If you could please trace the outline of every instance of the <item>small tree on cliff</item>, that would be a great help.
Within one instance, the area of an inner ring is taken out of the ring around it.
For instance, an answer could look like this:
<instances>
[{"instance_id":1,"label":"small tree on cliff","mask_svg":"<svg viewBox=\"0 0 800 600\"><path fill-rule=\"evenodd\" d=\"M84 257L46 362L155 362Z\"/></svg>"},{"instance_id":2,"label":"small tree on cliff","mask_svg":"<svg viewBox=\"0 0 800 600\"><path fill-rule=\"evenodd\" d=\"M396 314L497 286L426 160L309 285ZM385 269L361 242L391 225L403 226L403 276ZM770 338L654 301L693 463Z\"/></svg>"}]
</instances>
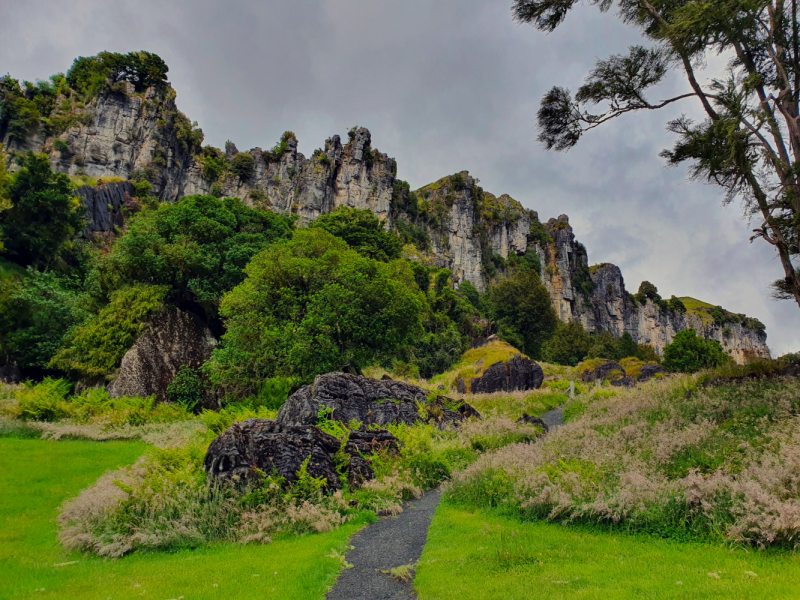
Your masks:
<instances>
[{"instance_id":1,"label":"small tree on cliff","mask_svg":"<svg viewBox=\"0 0 800 600\"><path fill-rule=\"evenodd\" d=\"M628 112L659 109L679 100L693 98L701 104L706 118L698 124L685 116L670 122L667 129L679 137L673 149L661 153L672 166L690 161L690 177L715 183L725 190L726 203L740 197L749 218L757 215L759 224L750 240L760 238L775 247L785 275L773 284L775 298L794 299L800 306L800 272L792 262L800 252L797 239L800 232L800 28L797 17L797 0L588 0L605 12L616 5L620 19L641 31L651 46L632 46L626 55L613 55L598 62L574 97L566 88L554 87L543 97L538 115L539 139L548 149L569 150L585 132ZM513 10L514 19L549 33L559 26L578 0L514 0ZM645 97L648 89L660 83L672 69L684 74L693 91L654 103ZM731 55L732 59L725 76L704 86L697 82L696 69L710 53Z\"/></svg>"}]
</instances>

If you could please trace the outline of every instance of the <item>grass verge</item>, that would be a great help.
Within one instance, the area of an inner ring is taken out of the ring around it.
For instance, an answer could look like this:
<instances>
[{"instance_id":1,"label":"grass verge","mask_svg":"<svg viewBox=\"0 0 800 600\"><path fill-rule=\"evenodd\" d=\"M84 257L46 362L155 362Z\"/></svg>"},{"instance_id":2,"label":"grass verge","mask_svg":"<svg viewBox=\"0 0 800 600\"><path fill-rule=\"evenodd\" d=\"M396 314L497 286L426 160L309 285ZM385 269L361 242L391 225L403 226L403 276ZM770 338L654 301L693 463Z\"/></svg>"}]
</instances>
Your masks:
<instances>
[{"instance_id":1,"label":"grass verge","mask_svg":"<svg viewBox=\"0 0 800 600\"><path fill-rule=\"evenodd\" d=\"M568 527L540 522L525 523L493 513L460 509L443 500L431 525L426 546L418 566L415 586L420 600L519 600L560 598L625 600L629 598L688 599L723 598L733 600L796 598L800 564L796 556L766 552L729 551L727 547L702 544L688 544L636 535L603 533L582 527Z\"/></svg>"},{"instance_id":2,"label":"grass verge","mask_svg":"<svg viewBox=\"0 0 800 600\"><path fill-rule=\"evenodd\" d=\"M344 553L349 537L364 524L363 520L353 521L330 533L278 540L266 546L215 545L169 553L142 553L116 560L105 560L67 551L57 542L55 517L60 504L94 482L103 472L134 462L147 446L138 442L49 441L0 437L0 456L6 457L0 480L0 598L163 598L271 598L320 599L341 569L341 561L332 551Z\"/></svg>"}]
</instances>

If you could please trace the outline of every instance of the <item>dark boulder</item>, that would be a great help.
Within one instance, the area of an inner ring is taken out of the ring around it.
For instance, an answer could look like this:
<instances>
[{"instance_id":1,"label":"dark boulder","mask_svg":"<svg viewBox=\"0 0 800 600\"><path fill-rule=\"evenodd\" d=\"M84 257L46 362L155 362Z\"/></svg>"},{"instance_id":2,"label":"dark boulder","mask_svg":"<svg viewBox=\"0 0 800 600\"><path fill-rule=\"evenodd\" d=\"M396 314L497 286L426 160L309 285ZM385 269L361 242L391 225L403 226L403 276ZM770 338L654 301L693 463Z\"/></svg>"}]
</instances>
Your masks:
<instances>
[{"instance_id":1,"label":"dark boulder","mask_svg":"<svg viewBox=\"0 0 800 600\"><path fill-rule=\"evenodd\" d=\"M503 391L526 391L540 388L544 379L543 369L535 362L518 354L506 362L498 362L489 366L480 377L472 378L469 386L471 393L491 393ZM463 380L459 380L456 387L460 393L465 393L467 386Z\"/></svg>"},{"instance_id":2,"label":"dark boulder","mask_svg":"<svg viewBox=\"0 0 800 600\"><path fill-rule=\"evenodd\" d=\"M523 414L515 423L522 423L542 427L545 433L548 433L549 428L545 422L541 418L529 415L527 413L523 413Z\"/></svg>"},{"instance_id":3,"label":"dark boulder","mask_svg":"<svg viewBox=\"0 0 800 600\"><path fill-rule=\"evenodd\" d=\"M123 358L116 379L109 384L107 390L112 398L126 396L137 396L146 397L154 394L160 402L164 400L166 389L179 369L184 366L199 368L210 356L217 343L210 330L200 318L193 314L175 309L167 309L155 316L151 322Z\"/></svg>"},{"instance_id":4,"label":"dark boulder","mask_svg":"<svg viewBox=\"0 0 800 600\"><path fill-rule=\"evenodd\" d=\"M328 491L341 489L341 483L336 472L334 456L342 445L338 439L311 425L295 427L281 425L273 421L260 419L250 419L241 423L235 423L212 442L205 457L204 468L209 477L226 479L237 476L243 480L252 475L255 467L267 474L276 473L291 483L297 479L297 473L305 460L310 458L306 471L314 477L325 477ZM373 478L373 472L366 455L382 450L397 451L399 443L387 430L368 430L351 431L344 451L349 460L348 479L351 485L357 486Z\"/></svg>"},{"instance_id":5,"label":"dark boulder","mask_svg":"<svg viewBox=\"0 0 800 600\"><path fill-rule=\"evenodd\" d=\"M621 378L611 380L610 384L615 387L623 387L630 388L635 387L636 382L631 378L626 376Z\"/></svg>"},{"instance_id":6,"label":"dark boulder","mask_svg":"<svg viewBox=\"0 0 800 600\"><path fill-rule=\"evenodd\" d=\"M18 384L21 380L21 373L16 364L7 364L3 365L0 365L0 383L11 384Z\"/></svg>"},{"instance_id":7,"label":"dark boulder","mask_svg":"<svg viewBox=\"0 0 800 600\"><path fill-rule=\"evenodd\" d=\"M660 373L662 374L666 372L659 364L648 363L641 368L638 378L639 381L650 379L654 377Z\"/></svg>"},{"instance_id":8,"label":"dark boulder","mask_svg":"<svg viewBox=\"0 0 800 600\"><path fill-rule=\"evenodd\" d=\"M625 372L621 365L615 361L607 361L592 369L586 369L581 374L581 379L585 382L602 381L609 377L614 372L619 372L624 378Z\"/></svg>"},{"instance_id":9,"label":"dark boulder","mask_svg":"<svg viewBox=\"0 0 800 600\"><path fill-rule=\"evenodd\" d=\"M428 403L426 390L404 382L389 380L377 380L358 375L339 373L332 373L316 377L313 385L302 387L286 400L277 417L277 423L288 426L314 425L322 408L334 409L329 418L345 423L355 420L365 425L412 424L425 420L443 424L460 422L469 416L480 416L473 408L446 398L437 398L432 404ZM417 405L425 408L427 415L421 416Z\"/></svg>"}]
</instances>

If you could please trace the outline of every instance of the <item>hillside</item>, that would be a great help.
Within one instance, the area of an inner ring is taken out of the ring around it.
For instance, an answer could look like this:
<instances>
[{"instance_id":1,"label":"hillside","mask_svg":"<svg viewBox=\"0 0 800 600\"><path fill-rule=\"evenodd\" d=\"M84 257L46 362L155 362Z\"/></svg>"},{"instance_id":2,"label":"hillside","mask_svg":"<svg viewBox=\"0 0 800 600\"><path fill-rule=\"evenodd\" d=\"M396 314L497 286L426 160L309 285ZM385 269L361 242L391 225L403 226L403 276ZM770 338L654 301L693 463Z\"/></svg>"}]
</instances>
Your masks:
<instances>
[{"instance_id":1,"label":"hillside","mask_svg":"<svg viewBox=\"0 0 800 600\"><path fill-rule=\"evenodd\" d=\"M398 176L398 162L374 147L371 133L364 127L351 128L344 140L333 134L308 158L298 151L297 136L287 131L269 151L258 147L242 152L230 141L224 150L202 145L203 131L179 110L175 92L166 79L162 80L149 86L124 80L86 87L55 76L52 84L22 84L10 77L0 79L0 139L11 156L31 150L48 154L52 168L87 184L78 192L90 210L89 232L104 234L123 224L125 192L131 183L148 181L160 201L173 202L184 196L199 194L242 198L247 205L295 215L305 224L342 206L371 210L407 243L411 255L435 266L452 270L455 285L468 280L481 292L519 256L537 264L557 315L562 321L578 321L589 331L608 331L617 337L628 331L636 343L652 345L658 353L682 330L693 327L704 337L716 339L737 362L769 356L764 329L756 319L711 319L693 307L684 314L649 299L636 303L626 289L620 269L607 263L590 268L588 250L578 242L566 214L542 223L538 214L506 195L496 196L482 189L467 171L450 175L413 192Z\"/></svg>"}]
</instances>

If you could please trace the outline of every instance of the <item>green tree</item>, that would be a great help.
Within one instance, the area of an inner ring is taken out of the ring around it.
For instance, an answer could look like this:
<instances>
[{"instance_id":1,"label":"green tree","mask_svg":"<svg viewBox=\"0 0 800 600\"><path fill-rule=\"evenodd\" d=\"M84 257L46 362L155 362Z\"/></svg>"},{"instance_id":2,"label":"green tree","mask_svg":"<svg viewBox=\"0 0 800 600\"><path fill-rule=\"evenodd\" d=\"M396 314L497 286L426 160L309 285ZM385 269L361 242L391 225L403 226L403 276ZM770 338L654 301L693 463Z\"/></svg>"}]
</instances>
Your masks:
<instances>
[{"instance_id":1,"label":"green tree","mask_svg":"<svg viewBox=\"0 0 800 600\"><path fill-rule=\"evenodd\" d=\"M391 261L399 258L402 250L402 242L394 233L385 231L385 222L380 220L368 209L358 209L343 206L332 212L319 217L309 225L310 228L322 229L346 241L350 247L366 257L382 261Z\"/></svg>"},{"instance_id":2,"label":"green tree","mask_svg":"<svg viewBox=\"0 0 800 600\"><path fill-rule=\"evenodd\" d=\"M6 362L16 361L24 373L36 375L47 369L51 359L55 355L68 331L86 321L92 315L88 309L91 304L88 295L82 292L80 282L52 271L48 272L38 272L29 268L26 276L18 283L14 285L11 293L0 298L0 344Z\"/></svg>"},{"instance_id":3,"label":"green tree","mask_svg":"<svg viewBox=\"0 0 800 600\"><path fill-rule=\"evenodd\" d=\"M608 331L598 332L593 334L591 343L587 353L587 357L592 358L602 358L615 360L617 355L617 339Z\"/></svg>"},{"instance_id":4,"label":"green tree","mask_svg":"<svg viewBox=\"0 0 800 600\"><path fill-rule=\"evenodd\" d=\"M622 335L617 342L616 353L615 359L619 360L630 357L637 357L639 354L638 347L636 343L633 339L630 333L626 331Z\"/></svg>"},{"instance_id":5,"label":"green tree","mask_svg":"<svg viewBox=\"0 0 800 600\"><path fill-rule=\"evenodd\" d=\"M127 82L132 83L136 92L142 92L146 89L154 86L161 89L166 86L168 67L165 62L157 55L143 51L125 54L102 52L95 56L77 58L67 73L66 80L70 87L88 97L93 96L105 89L107 85L119 82Z\"/></svg>"},{"instance_id":6,"label":"green tree","mask_svg":"<svg viewBox=\"0 0 800 600\"><path fill-rule=\"evenodd\" d=\"M298 230L292 240L277 243L253 258L246 269L247 279L224 297L220 310L227 327L222 346L216 350L206 368L212 382L235 394L250 395L262 380L278 376L295 378L300 382L309 382L318 374L334 371L357 372L367 365L391 360L396 350L422 335L421 318L424 302L416 288L412 272L406 262L382 263L362 256L350 249L344 241L320 229Z\"/></svg>"},{"instance_id":7,"label":"green tree","mask_svg":"<svg viewBox=\"0 0 800 600\"><path fill-rule=\"evenodd\" d=\"M248 208L238 199L227 198L223 200L209 196L189 196L174 204L163 203L155 210L144 210L131 219L128 230L112 247L110 252L97 261L98 279L104 295L134 284L159 285L167 286L170 290L167 300L180 306L196 304L201 306L209 319L215 318L221 296L244 280L244 269L252 257L276 240L289 237L293 231L290 218L275 213Z\"/></svg>"},{"instance_id":8,"label":"green tree","mask_svg":"<svg viewBox=\"0 0 800 600\"><path fill-rule=\"evenodd\" d=\"M575 366L587 356L592 340L591 336L582 326L579 322L574 321L567 323L560 322L554 334L544 345L543 356L549 362L570 366Z\"/></svg>"},{"instance_id":9,"label":"green tree","mask_svg":"<svg viewBox=\"0 0 800 600\"><path fill-rule=\"evenodd\" d=\"M255 159L248 153L238 153L231 159L230 170L243 181L249 180L254 175Z\"/></svg>"},{"instance_id":10,"label":"green tree","mask_svg":"<svg viewBox=\"0 0 800 600\"><path fill-rule=\"evenodd\" d=\"M4 151L4 147L0 143L0 213L11 208L11 201L9 196L10 188L10 178L8 174L6 165L8 158ZM0 253L2 253L4 249L2 228L0 228Z\"/></svg>"},{"instance_id":11,"label":"green tree","mask_svg":"<svg viewBox=\"0 0 800 600\"><path fill-rule=\"evenodd\" d=\"M8 192L12 207L0 215L0 225L4 231L6 252L11 259L24 266L45 267L56 257L64 244L83 230L85 210L72 193L72 186L67 175L52 172L47 155L29 152L21 162L21 169L13 178Z\"/></svg>"},{"instance_id":12,"label":"green tree","mask_svg":"<svg viewBox=\"0 0 800 600\"><path fill-rule=\"evenodd\" d=\"M717 340L707 340L697 336L693 328L677 333L671 344L667 345L664 349L663 365L665 369L675 372L693 373L701 369L720 366L731 360Z\"/></svg>"},{"instance_id":13,"label":"green tree","mask_svg":"<svg viewBox=\"0 0 800 600\"><path fill-rule=\"evenodd\" d=\"M552 306L549 294L534 269L523 269L516 270L489 287L483 298L488 315L498 323L501 338L522 350L527 354L535 358L540 356L542 346L551 336L556 328L558 321Z\"/></svg>"},{"instance_id":14,"label":"green tree","mask_svg":"<svg viewBox=\"0 0 800 600\"><path fill-rule=\"evenodd\" d=\"M539 139L548 149L567 150L576 144L585 132L629 112L658 109L684 99L695 99L704 112L704 119L696 123L684 115L668 124L668 130L678 137L675 147L662 153L670 165L690 162L690 178L715 183L724 189L726 202L740 198L747 217L759 216L753 239L762 238L777 250L784 276L772 285L776 298L793 299L800 306L800 273L793 262L800 252L800 131L800 31L796 0L589 0L604 11L614 8L622 21L638 29L651 46L632 46L627 53L600 60L573 97L566 88L554 87L543 97L538 115ZM549 33L558 27L577 0L513 0L513 18ZM658 102L649 101L646 93L674 71L685 77L692 91ZM725 75L702 86L696 70L711 55L731 56Z\"/></svg>"}]
</instances>

